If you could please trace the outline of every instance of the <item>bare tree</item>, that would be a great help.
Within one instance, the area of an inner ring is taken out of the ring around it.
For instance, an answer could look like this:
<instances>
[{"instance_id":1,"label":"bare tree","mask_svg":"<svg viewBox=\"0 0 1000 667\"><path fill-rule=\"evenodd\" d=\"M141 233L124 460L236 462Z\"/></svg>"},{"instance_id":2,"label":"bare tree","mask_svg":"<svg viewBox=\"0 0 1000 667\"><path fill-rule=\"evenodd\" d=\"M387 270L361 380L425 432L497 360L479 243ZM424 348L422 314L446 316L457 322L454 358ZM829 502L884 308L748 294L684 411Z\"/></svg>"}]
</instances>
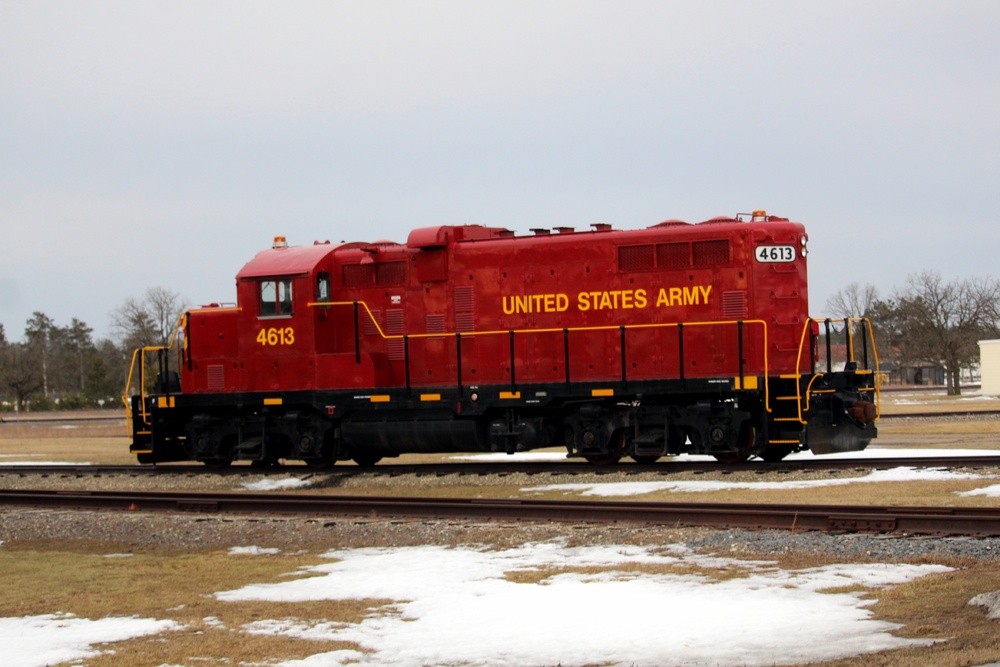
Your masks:
<instances>
[{"instance_id":1,"label":"bare tree","mask_svg":"<svg viewBox=\"0 0 1000 667\"><path fill-rule=\"evenodd\" d=\"M878 289L869 283L861 286L857 283L852 283L832 295L826 302L826 308L829 314L838 317L870 317L873 306L879 299Z\"/></svg>"},{"instance_id":2,"label":"bare tree","mask_svg":"<svg viewBox=\"0 0 1000 667\"><path fill-rule=\"evenodd\" d=\"M974 279L945 283L937 272L926 271L908 277L906 287L887 304L886 315L891 329L899 332L898 345L903 357L910 360L926 360L941 363L946 369L947 394L954 395L961 394L960 378L961 370L968 367L978 359L978 340L997 336L998 311L1000 307L1000 283L991 279Z\"/></svg>"},{"instance_id":3,"label":"bare tree","mask_svg":"<svg viewBox=\"0 0 1000 667\"><path fill-rule=\"evenodd\" d=\"M146 290L143 299L129 298L111 314L112 330L118 335L121 345L126 349L134 349L146 346L167 344L183 309L183 299L177 294L162 287L154 287Z\"/></svg>"}]
</instances>

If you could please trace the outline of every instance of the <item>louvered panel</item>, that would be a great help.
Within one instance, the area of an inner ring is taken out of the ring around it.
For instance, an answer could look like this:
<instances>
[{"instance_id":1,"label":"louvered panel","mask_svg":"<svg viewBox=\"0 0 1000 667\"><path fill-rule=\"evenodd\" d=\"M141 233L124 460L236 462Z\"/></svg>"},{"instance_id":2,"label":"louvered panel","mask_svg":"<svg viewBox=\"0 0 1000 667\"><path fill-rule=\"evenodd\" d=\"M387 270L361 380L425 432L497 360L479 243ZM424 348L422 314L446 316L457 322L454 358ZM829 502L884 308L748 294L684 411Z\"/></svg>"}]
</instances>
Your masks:
<instances>
[{"instance_id":1,"label":"louvered panel","mask_svg":"<svg viewBox=\"0 0 1000 667\"><path fill-rule=\"evenodd\" d=\"M475 330L475 305L474 292L471 286L455 287L453 295L455 314L456 330L459 332L469 332Z\"/></svg>"},{"instance_id":2,"label":"louvered panel","mask_svg":"<svg viewBox=\"0 0 1000 667\"><path fill-rule=\"evenodd\" d=\"M225 388L225 377L224 366L220 364L207 365L207 387L209 391L223 391Z\"/></svg>"},{"instance_id":3,"label":"louvered panel","mask_svg":"<svg viewBox=\"0 0 1000 667\"><path fill-rule=\"evenodd\" d=\"M727 291L722 294L723 317L726 319L744 319L748 316L747 303L747 296L745 291Z\"/></svg>"},{"instance_id":4,"label":"louvered panel","mask_svg":"<svg viewBox=\"0 0 1000 667\"><path fill-rule=\"evenodd\" d=\"M428 314L426 317L426 332L430 334L441 334L445 333L445 316L442 314Z\"/></svg>"},{"instance_id":5,"label":"louvered panel","mask_svg":"<svg viewBox=\"0 0 1000 667\"><path fill-rule=\"evenodd\" d=\"M404 333L404 311L401 309L392 309L386 310L385 317L385 333L389 336L398 336ZM387 342L387 353L389 361L401 361L405 359L404 341L400 338L390 338Z\"/></svg>"},{"instance_id":6,"label":"louvered panel","mask_svg":"<svg viewBox=\"0 0 1000 667\"><path fill-rule=\"evenodd\" d=\"M381 309L371 309L371 316L368 316L368 313L363 311L358 315L363 319L363 331L365 335L374 336L379 335L379 329L385 330Z\"/></svg>"}]
</instances>

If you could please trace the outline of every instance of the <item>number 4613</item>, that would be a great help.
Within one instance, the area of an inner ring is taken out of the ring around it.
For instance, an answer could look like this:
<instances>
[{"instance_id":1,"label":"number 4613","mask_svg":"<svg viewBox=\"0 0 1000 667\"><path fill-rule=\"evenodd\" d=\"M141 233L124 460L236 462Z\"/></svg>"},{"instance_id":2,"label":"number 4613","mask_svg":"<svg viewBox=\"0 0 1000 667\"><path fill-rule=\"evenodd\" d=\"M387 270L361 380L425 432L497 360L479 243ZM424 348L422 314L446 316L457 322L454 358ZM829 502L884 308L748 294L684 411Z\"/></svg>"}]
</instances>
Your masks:
<instances>
[{"instance_id":1,"label":"number 4613","mask_svg":"<svg viewBox=\"0 0 1000 667\"><path fill-rule=\"evenodd\" d=\"M261 330L255 341L263 346L285 346L294 344L294 329L291 327L274 327Z\"/></svg>"}]
</instances>

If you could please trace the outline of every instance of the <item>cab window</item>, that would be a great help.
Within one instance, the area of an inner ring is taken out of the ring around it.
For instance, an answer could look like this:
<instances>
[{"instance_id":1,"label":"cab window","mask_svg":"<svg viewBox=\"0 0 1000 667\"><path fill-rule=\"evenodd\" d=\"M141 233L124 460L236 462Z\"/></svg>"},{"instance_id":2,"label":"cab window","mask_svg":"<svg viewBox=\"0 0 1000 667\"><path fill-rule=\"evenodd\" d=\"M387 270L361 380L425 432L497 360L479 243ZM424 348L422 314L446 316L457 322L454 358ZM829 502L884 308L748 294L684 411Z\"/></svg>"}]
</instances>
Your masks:
<instances>
[{"instance_id":1,"label":"cab window","mask_svg":"<svg viewBox=\"0 0 1000 667\"><path fill-rule=\"evenodd\" d=\"M292 285L291 280L266 280L260 282L260 316L283 316L292 314Z\"/></svg>"},{"instance_id":2,"label":"cab window","mask_svg":"<svg viewBox=\"0 0 1000 667\"><path fill-rule=\"evenodd\" d=\"M316 289L316 301L321 303L328 302L330 298L330 277L328 272L320 272L317 274Z\"/></svg>"}]
</instances>

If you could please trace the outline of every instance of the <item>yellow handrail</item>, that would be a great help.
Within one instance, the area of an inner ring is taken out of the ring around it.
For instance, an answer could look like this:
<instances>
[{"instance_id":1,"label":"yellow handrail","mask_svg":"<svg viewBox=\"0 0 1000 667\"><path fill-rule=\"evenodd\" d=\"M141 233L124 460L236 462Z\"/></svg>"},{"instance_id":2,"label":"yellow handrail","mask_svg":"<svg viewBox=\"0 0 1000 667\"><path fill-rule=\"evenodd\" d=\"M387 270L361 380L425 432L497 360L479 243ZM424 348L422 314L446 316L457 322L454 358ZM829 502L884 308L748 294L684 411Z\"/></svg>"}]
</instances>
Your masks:
<instances>
[{"instance_id":1,"label":"yellow handrail","mask_svg":"<svg viewBox=\"0 0 1000 667\"><path fill-rule=\"evenodd\" d=\"M188 313L187 311L180 315L176 324L166 345L148 346L136 348L133 352L126 383L121 397L126 409L126 427L129 434L133 434L132 415L129 392L135 373L138 359L139 380L140 410L139 414L145 425L150 425L150 415L146 406L146 399L148 395L146 391L146 374L145 353L150 352L157 352L171 349L175 344L178 334L186 320Z\"/></svg>"},{"instance_id":2,"label":"yellow handrail","mask_svg":"<svg viewBox=\"0 0 1000 667\"><path fill-rule=\"evenodd\" d=\"M765 384L765 407L767 412L771 412L770 398L768 329L767 322L763 320L730 320L619 325L602 325L582 327L559 327L535 329L518 329L488 330L464 332L447 332L408 334L386 334L365 301L338 301L336 302L309 302L308 307L355 306L363 307L382 340L398 340L418 338L465 337L515 334L573 332L614 331L662 328L670 328L698 326L713 326L736 325L741 321L745 324L759 325L763 331L763 353Z\"/></svg>"},{"instance_id":3,"label":"yellow handrail","mask_svg":"<svg viewBox=\"0 0 1000 667\"><path fill-rule=\"evenodd\" d=\"M873 374L876 379L875 388L876 419L880 418L880 383L878 379L880 372L880 367L874 337L873 329L869 318L858 317L838 318L816 318L810 317L806 321L801 334L796 366L796 377L801 380L802 374L800 369L804 349L806 345L806 336L812 322L822 323L831 322L843 322L850 328L855 322L864 323L864 327L871 345L871 351L874 361L874 369L863 369L854 371L855 375ZM812 384L825 374L815 373L808 384L803 395L800 381L796 383L796 397L798 405L798 418L801 424L806 424L803 413L808 411L812 392ZM855 337L848 332L846 351L848 362L855 362ZM830 336L830 327L827 326L826 336ZM811 349L808 355L812 356Z\"/></svg>"}]
</instances>

